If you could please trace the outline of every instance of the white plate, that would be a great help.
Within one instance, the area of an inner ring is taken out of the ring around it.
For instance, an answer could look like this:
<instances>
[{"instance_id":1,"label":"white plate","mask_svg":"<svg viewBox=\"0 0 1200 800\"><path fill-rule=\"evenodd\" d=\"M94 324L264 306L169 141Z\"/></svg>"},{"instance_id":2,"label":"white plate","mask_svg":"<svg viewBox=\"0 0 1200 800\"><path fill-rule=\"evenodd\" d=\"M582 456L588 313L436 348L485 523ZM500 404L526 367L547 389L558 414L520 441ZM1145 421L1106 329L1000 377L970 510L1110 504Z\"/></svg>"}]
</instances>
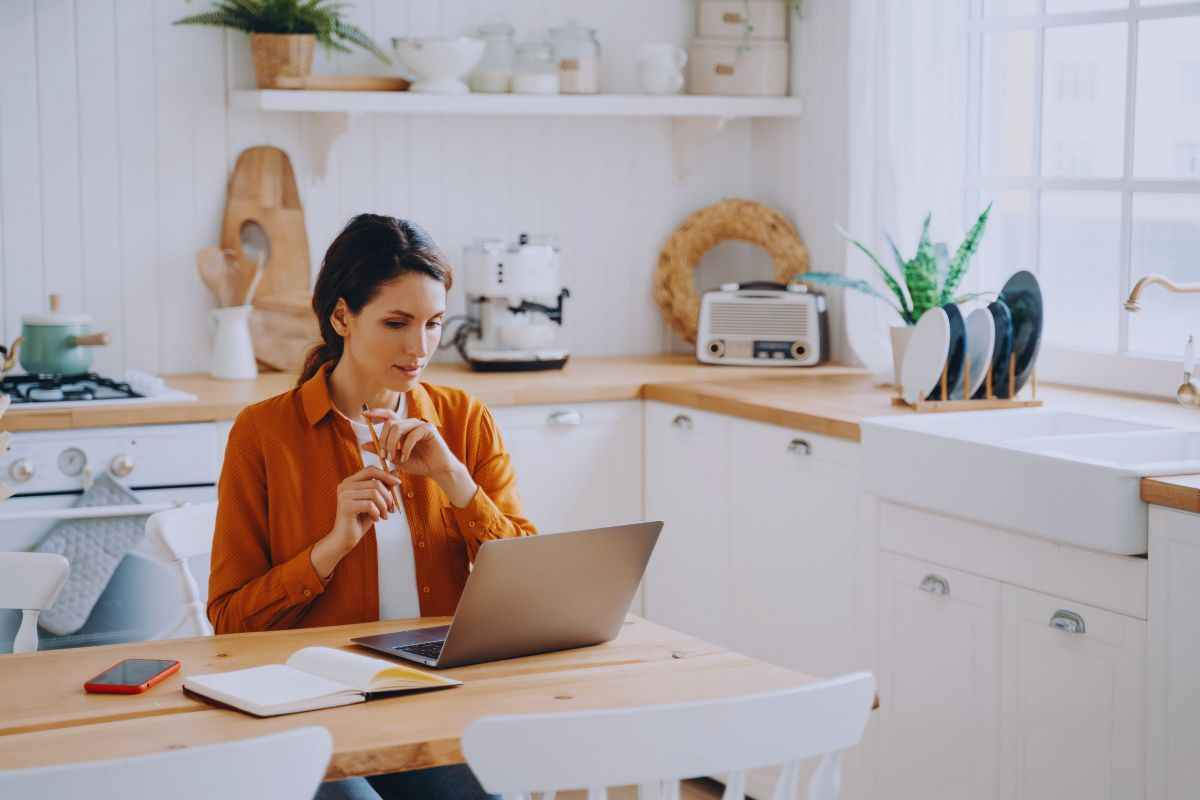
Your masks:
<instances>
[{"instance_id":1,"label":"white plate","mask_svg":"<svg viewBox=\"0 0 1200 800\"><path fill-rule=\"evenodd\" d=\"M918 321L907 347L901 371L902 394L905 401L911 405L927 398L940 380L946 361L950 344L950 325L947 313L939 306L926 311Z\"/></svg>"},{"instance_id":2,"label":"white plate","mask_svg":"<svg viewBox=\"0 0 1200 800\"><path fill-rule=\"evenodd\" d=\"M992 361L995 342L995 323L992 313L985 307L978 307L968 315L966 321L966 352L969 359L969 383L965 395L965 399L970 399L984 382L987 370ZM955 395L955 399L964 399L963 393L959 392Z\"/></svg>"}]
</instances>

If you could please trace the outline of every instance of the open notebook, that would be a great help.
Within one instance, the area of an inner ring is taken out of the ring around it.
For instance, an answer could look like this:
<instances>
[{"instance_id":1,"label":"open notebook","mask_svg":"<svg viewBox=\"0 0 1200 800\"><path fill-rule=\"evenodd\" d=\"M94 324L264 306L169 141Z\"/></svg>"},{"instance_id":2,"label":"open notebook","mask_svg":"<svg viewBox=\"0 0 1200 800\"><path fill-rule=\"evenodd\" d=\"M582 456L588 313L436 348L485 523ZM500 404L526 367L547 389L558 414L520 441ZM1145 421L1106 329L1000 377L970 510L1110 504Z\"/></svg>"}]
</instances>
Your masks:
<instances>
[{"instance_id":1,"label":"open notebook","mask_svg":"<svg viewBox=\"0 0 1200 800\"><path fill-rule=\"evenodd\" d=\"M460 681L379 659L328 647L308 647L295 652L284 665L277 664L213 674L189 676L183 683L185 689L260 717L280 715L362 702L374 694L433 689L461 685Z\"/></svg>"}]
</instances>

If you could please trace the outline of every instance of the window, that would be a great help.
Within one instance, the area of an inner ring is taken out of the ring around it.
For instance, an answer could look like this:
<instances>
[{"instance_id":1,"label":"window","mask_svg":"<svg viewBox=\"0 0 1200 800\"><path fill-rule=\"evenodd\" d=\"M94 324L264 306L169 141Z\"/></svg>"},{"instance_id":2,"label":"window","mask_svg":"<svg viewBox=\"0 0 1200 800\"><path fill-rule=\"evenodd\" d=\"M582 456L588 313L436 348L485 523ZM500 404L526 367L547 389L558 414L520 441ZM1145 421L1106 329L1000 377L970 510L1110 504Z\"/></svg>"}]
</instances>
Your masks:
<instances>
[{"instance_id":1,"label":"window","mask_svg":"<svg viewBox=\"0 0 1200 800\"><path fill-rule=\"evenodd\" d=\"M1124 312L1122 302L1138 278L1154 272L1178 282L1200 282L1200 1L1166 0L974 0L969 35L971 101L965 205L969 213L991 201L994 213L972 278L977 289L994 290L1018 268L1037 272L1046 294L1046 324L1042 364L1051 366L1048 378L1138 391L1149 387L1123 384L1120 375L1176 375L1187 335L1200 336L1200 295L1171 295L1156 287L1149 288L1139 313Z\"/></svg>"}]
</instances>

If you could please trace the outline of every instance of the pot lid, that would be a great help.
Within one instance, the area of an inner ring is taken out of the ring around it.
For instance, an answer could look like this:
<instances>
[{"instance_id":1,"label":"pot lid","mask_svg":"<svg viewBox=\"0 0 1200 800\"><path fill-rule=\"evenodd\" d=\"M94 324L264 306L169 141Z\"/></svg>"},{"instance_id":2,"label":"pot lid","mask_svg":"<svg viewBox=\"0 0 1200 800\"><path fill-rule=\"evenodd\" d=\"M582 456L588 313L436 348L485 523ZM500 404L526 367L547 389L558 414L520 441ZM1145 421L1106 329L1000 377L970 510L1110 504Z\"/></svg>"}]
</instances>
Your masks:
<instances>
[{"instance_id":1,"label":"pot lid","mask_svg":"<svg viewBox=\"0 0 1200 800\"><path fill-rule=\"evenodd\" d=\"M65 313L59 311L60 299L59 294L50 294L49 299L50 311L22 316L22 324L34 326L51 326L84 325L89 324L93 321L91 315L84 313Z\"/></svg>"}]
</instances>

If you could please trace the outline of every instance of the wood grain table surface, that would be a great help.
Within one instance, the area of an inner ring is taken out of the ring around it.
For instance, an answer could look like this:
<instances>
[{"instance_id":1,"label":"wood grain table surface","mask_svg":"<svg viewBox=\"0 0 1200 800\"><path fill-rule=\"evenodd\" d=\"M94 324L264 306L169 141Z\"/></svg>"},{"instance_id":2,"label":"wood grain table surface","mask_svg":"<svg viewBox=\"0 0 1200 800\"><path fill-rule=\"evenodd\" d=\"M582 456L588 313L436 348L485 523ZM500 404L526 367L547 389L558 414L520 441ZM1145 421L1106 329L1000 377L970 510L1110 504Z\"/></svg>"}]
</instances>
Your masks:
<instances>
[{"instance_id":1,"label":"wood grain table surface","mask_svg":"<svg viewBox=\"0 0 1200 800\"><path fill-rule=\"evenodd\" d=\"M0 656L0 770L126 757L251 737L315 724L329 729L335 748L326 779L409 770L463 762L458 740L469 723L486 715L612 708L712 699L800 686L815 678L755 660L632 616L613 641L592 647L445 670L445 674L465 681L463 686L445 690L375 699L362 704L263 719L212 704L182 691L185 676L283 662L295 651L310 644L359 649L347 643L351 637L447 622L439 618L379 622L348 626L160 641ZM181 672L140 696L88 695L81 689L84 681L118 661L130 657L180 659Z\"/></svg>"}]
</instances>

